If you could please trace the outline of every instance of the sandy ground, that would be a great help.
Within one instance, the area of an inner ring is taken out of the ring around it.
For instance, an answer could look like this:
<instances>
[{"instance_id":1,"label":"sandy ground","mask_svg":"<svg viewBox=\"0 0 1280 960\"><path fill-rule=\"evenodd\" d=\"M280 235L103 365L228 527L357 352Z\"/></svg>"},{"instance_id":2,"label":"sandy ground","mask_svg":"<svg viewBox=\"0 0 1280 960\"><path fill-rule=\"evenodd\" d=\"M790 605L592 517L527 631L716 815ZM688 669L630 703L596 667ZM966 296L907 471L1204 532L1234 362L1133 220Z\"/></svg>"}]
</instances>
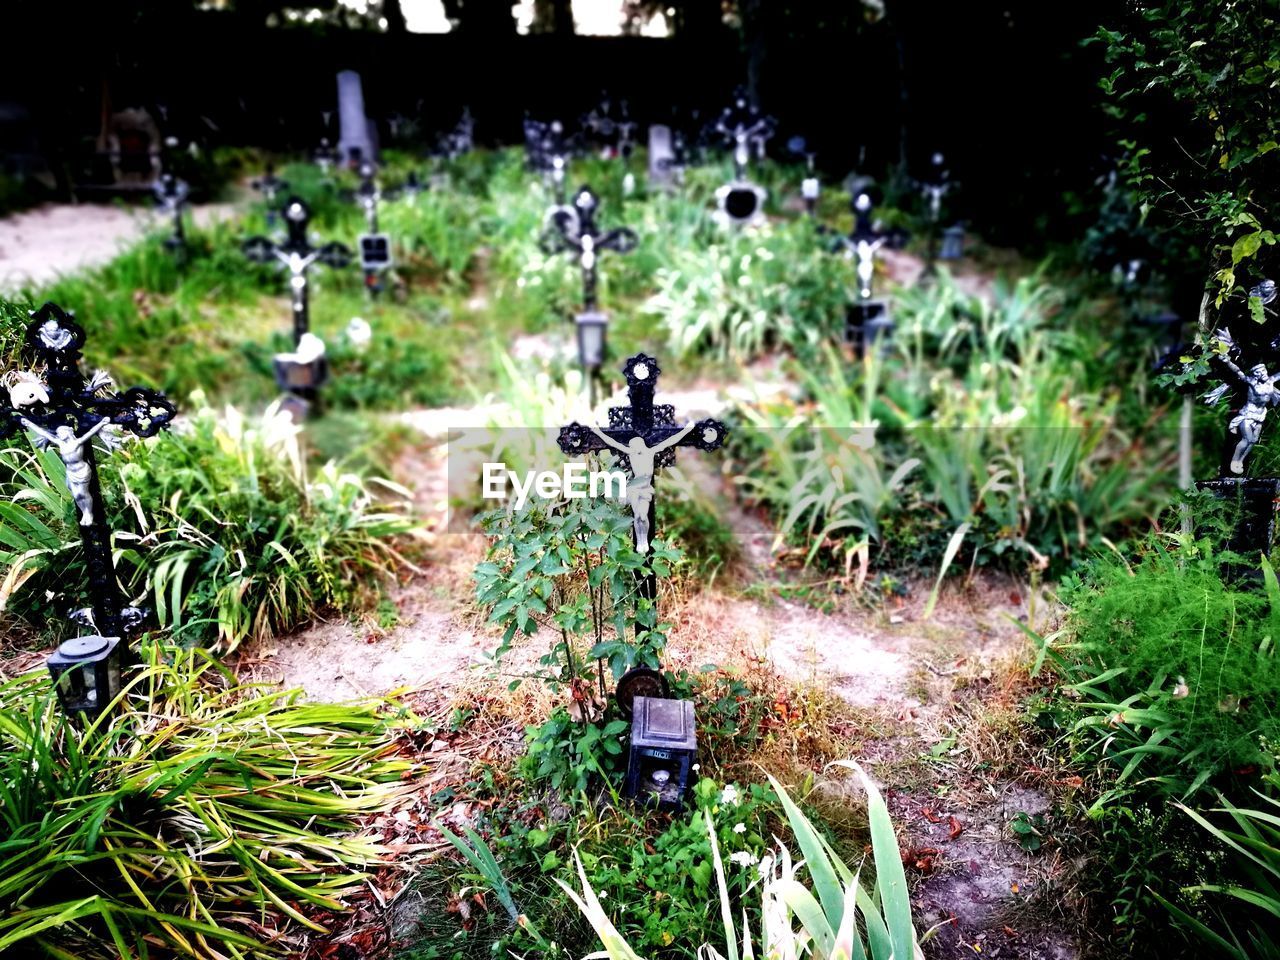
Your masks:
<instances>
[{"instance_id":1,"label":"sandy ground","mask_svg":"<svg viewBox=\"0 0 1280 960\"><path fill-rule=\"evenodd\" d=\"M1065 868L1055 858L1022 850L1008 828L1013 816L1043 814L1050 808L1048 786L1005 776L974 776L965 762L965 732L956 730L956 704L969 703L973 718L985 714L984 691L1007 661L1025 654L1026 640L1018 623L1026 623L1033 610L1025 586L1004 576L948 584L932 617L923 615L931 581L923 575L904 596L881 602L847 602L829 614L790 598L797 571L772 551L774 531L730 500L720 506L738 537L740 557L724 578L690 595L663 595L663 619L671 623L668 667L696 670L703 664L765 664L779 677L838 696L873 724L891 731L864 746L860 759L891 788L887 794L914 882L913 895L922 927L939 926L926 953L936 960L980 955L1038 960L1071 960L1081 955L1065 924L1045 917ZM254 677L302 688L310 699L330 701L416 689L438 702L456 693L486 689L486 657L500 641L471 602L470 572L485 550L482 537L445 532L447 460L440 445L408 451L397 473L416 490L416 505L434 539L427 568L392 591L400 619L386 629L371 623L325 623L245 650L239 668ZM459 419L478 424L475 410L408 413L400 418L437 444ZM545 649L546 639L536 635L504 660L504 678L523 673ZM894 769L937 754L935 778L898 784ZM714 411L721 399L699 388L679 398ZM693 482L705 489L718 483L709 469L685 464ZM1038 616L1044 617L1043 597L1036 597Z\"/></svg>"},{"instance_id":2,"label":"sandy ground","mask_svg":"<svg viewBox=\"0 0 1280 960\"><path fill-rule=\"evenodd\" d=\"M105 263L157 223L158 216L152 209L92 204L67 205L47 204L0 220L0 293L17 291L26 285L44 285L62 275ZM199 226L216 219L231 217L234 208L230 203L192 206L190 215Z\"/></svg>"}]
</instances>

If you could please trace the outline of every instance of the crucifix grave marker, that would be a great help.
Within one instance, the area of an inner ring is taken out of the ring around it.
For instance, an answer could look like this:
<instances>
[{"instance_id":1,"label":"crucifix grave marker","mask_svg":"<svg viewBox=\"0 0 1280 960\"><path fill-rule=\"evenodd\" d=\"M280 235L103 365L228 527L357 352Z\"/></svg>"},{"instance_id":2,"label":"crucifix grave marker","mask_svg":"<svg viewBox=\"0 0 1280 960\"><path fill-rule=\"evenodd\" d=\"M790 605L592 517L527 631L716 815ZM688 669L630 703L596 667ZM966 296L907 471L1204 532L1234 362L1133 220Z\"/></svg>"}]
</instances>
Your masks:
<instances>
[{"instance_id":1,"label":"crucifix grave marker","mask_svg":"<svg viewBox=\"0 0 1280 960\"><path fill-rule=\"evenodd\" d=\"M379 231L378 206L383 194L377 181L377 167L371 161L365 160L359 165L358 172L361 181L355 193L356 200L365 212L367 232L359 236L358 241L366 291L375 299L382 289L381 277L392 265L390 236Z\"/></svg>"},{"instance_id":2,"label":"crucifix grave marker","mask_svg":"<svg viewBox=\"0 0 1280 960\"><path fill-rule=\"evenodd\" d=\"M720 114L713 129L733 147L734 178L731 182L723 185L715 192L721 221L730 225L757 225L764 221L763 210L768 191L748 179L748 169L754 144L759 155L763 157L763 144L774 132L777 123L772 117L764 116L748 99L744 90L740 87L735 93L734 102Z\"/></svg>"},{"instance_id":3,"label":"crucifix grave marker","mask_svg":"<svg viewBox=\"0 0 1280 960\"><path fill-rule=\"evenodd\" d=\"M845 339L854 346L863 355L893 329L887 301L872 296L877 251L889 241L889 235L878 229L873 218L874 205L870 192L859 190L852 195L850 206L854 216L854 223L850 233L836 238L833 250L855 259L858 284L857 300L847 310Z\"/></svg>"},{"instance_id":4,"label":"crucifix grave marker","mask_svg":"<svg viewBox=\"0 0 1280 960\"><path fill-rule=\"evenodd\" d=\"M265 218L268 227L275 227L277 212L277 201L279 194L288 188L288 183L276 176L274 166L268 162L265 168L263 176L255 180L251 184L253 188L261 193L266 206Z\"/></svg>"},{"instance_id":5,"label":"crucifix grave marker","mask_svg":"<svg viewBox=\"0 0 1280 960\"><path fill-rule=\"evenodd\" d=\"M587 186L578 191L572 205L553 208L548 217L548 223L540 242L542 250L549 256L571 251L577 254L582 276L583 310L575 319L580 362L587 374L589 400L594 404L596 375L604 359L607 331L607 315L598 309L597 288L597 266L599 253L606 250L626 254L635 249L639 240L634 232L625 226L602 233L594 220L600 201Z\"/></svg>"},{"instance_id":6,"label":"crucifix grave marker","mask_svg":"<svg viewBox=\"0 0 1280 960\"><path fill-rule=\"evenodd\" d=\"M613 451L621 467L628 473L627 500L633 516L633 536L638 552L647 554L656 519L654 479L657 471L674 463L677 449L683 447L712 452L721 446L728 431L722 421L707 418L681 426L676 424L674 406L654 403L657 382L661 369L656 359L641 353L628 359L622 369L627 385L629 405L609 408L609 426L583 425L575 422L561 428L558 438L560 448L567 456L579 456L608 449ZM656 578L649 572L641 583L641 596L650 599L656 598Z\"/></svg>"},{"instance_id":7,"label":"crucifix grave marker","mask_svg":"<svg viewBox=\"0 0 1280 960\"><path fill-rule=\"evenodd\" d=\"M153 191L162 211L170 216L172 224L172 235L165 240L165 245L181 260L186 248L183 214L190 189L186 182L169 173L164 173L154 186Z\"/></svg>"},{"instance_id":8,"label":"crucifix grave marker","mask_svg":"<svg viewBox=\"0 0 1280 960\"><path fill-rule=\"evenodd\" d=\"M72 614L74 620L95 630L103 638L125 640L141 626L145 611L127 605L115 576L111 539L97 473L93 440L114 446L120 438L104 432L108 427L147 438L166 428L175 415L175 406L160 392L136 386L119 393L113 392L111 378L100 370L86 379L80 367L85 333L72 316L50 301L32 313L24 341L23 359L30 369L11 377L12 385L0 395L0 441L25 428L41 447L54 449L66 467L65 482L74 503L89 578L90 608Z\"/></svg>"},{"instance_id":9,"label":"crucifix grave marker","mask_svg":"<svg viewBox=\"0 0 1280 960\"><path fill-rule=\"evenodd\" d=\"M241 245L245 256L252 261L262 263L277 261L288 269L290 276L290 290L295 352L286 354L278 354L275 359L276 379L282 390L308 402L313 401L327 374L323 342L310 332L308 271L316 263L337 269L347 266L352 258L351 250L341 243L331 242L320 247L312 247L308 232L310 212L304 201L294 196L285 206L284 217L288 230L287 238L282 244L263 236L250 237Z\"/></svg>"}]
</instances>

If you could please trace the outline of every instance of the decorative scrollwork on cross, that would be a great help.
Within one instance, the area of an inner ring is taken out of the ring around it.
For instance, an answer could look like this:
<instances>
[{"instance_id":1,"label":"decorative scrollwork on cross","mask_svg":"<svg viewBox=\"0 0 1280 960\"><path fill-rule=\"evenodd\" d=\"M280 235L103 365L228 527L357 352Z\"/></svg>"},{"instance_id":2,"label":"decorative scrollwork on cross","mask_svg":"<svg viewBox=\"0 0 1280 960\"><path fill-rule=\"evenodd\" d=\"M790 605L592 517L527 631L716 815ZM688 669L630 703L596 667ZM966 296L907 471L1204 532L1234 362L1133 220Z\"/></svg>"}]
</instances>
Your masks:
<instances>
[{"instance_id":1,"label":"decorative scrollwork on cross","mask_svg":"<svg viewBox=\"0 0 1280 960\"><path fill-rule=\"evenodd\" d=\"M141 437L152 437L169 425L177 414L174 405L162 392L134 386L121 393L111 392L112 380L102 371L86 378L80 366L86 333L72 316L50 301L34 311L24 339L23 360L28 366L8 391L0 394L0 440L10 437L24 428L39 446L55 450L65 465L65 482L75 505L88 570L93 625L104 636L122 637L141 623L141 612L126 606L114 573L110 530L106 523L92 442L95 437L114 444L116 439L103 431L108 427Z\"/></svg>"},{"instance_id":2,"label":"decorative scrollwork on cross","mask_svg":"<svg viewBox=\"0 0 1280 960\"><path fill-rule=\"evenodd\" d=\"M241 247L243 253L249 261L261 263L280 262L289 270L295 347L299 344L303 335L309 332L309 295L307 277L310 267L317 263L335 269L345 268L352 260L352 250L338 242L331 242L320 247L313 247L308 236L310 209L302 199L293 196L285 205L284 216L287 227L287 239L281 243L261 235L251 236L243 241Z\"/></svg>"}]
</instances>

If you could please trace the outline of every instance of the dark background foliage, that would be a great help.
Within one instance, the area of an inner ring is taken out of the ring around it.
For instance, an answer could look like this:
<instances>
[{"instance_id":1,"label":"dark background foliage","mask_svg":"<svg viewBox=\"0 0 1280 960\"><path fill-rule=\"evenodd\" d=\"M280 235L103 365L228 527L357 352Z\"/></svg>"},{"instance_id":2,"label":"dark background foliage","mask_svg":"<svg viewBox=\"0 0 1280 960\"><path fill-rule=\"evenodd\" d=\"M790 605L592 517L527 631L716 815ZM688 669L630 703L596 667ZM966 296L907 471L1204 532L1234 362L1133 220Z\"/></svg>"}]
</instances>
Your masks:
<instances>
[{"instance_id":1,"label":"dark background foliage","mask_svg":"<svg viewBox=\"0 0 1280 960\"><path fill-rule=\"evenodd\" d=\"M385 144L394 113L418 122L424 135L451 125L464 105L472 108L482 142L514 142L524 111L571 120L594 104L603 88L628 101L640 121L664 121L695 108L706 118L723 106L734 86L745 81L784 125L775 150L797 131L817 144L820 164L835 178L855 169L878 176L903 168L918 175L931 152L944 149L962 189L959 211L999 242L1023 243L1047 229L1064 237L1079 229L1063 194L1090 190L1110 151L1096 84L1103 52L1079 43L1095 32L1106 6L1097 0L1052 5L1026 0L956 4L887 0L882 11L850 0L634 2L638 14L657 6L674 11L672 39L574 37L566 0L541 2L531 36L517 36L506 0L448 0L455 30L443 36L406 33L397 0L374 3L363 17L325 0L288 4L275 0L227 0L209 5L186 0L8 1L4 10L7 54L0 66L0 104L9 102L10 121L0 120L0 155L36 150L62 175L93 145L104 107L140 105L168 116L165 132L211 145L250 144L272 148L312 148L325 132L322 113L335 110L335 72L346 67L362 71L369 114L380 120ZM312 24L290 19L290 8L322 11Z\"/></svg>"}]
</instances>

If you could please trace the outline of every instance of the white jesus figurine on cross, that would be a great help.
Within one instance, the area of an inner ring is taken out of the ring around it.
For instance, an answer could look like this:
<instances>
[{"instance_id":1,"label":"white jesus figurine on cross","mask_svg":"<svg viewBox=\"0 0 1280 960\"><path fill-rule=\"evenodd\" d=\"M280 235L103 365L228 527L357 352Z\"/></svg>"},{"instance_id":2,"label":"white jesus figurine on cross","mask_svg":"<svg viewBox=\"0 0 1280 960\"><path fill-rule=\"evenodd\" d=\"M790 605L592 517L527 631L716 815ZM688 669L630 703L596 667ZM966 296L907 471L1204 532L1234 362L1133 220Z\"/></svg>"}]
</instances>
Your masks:
<instances>
[{"instance_id":1,"label":"white jesus figurine on cross","mask_svg":"<svg viewBox=\"0 0 1280 960\"><path fill-rule=\"evenodd\" d=\"M611 438L596 426L590 424L588 428L608 446L626 455L630 464L631 476L627 483L627 501L632 511L636 548L642 555L649 551L649 512L655 493L653 484L656 467L655 461L658 453L677 444L698 425L691 422L676 433L659 443L649 446L642 437L632 437L625 446Z\"/></svg>"}]
</instances>

